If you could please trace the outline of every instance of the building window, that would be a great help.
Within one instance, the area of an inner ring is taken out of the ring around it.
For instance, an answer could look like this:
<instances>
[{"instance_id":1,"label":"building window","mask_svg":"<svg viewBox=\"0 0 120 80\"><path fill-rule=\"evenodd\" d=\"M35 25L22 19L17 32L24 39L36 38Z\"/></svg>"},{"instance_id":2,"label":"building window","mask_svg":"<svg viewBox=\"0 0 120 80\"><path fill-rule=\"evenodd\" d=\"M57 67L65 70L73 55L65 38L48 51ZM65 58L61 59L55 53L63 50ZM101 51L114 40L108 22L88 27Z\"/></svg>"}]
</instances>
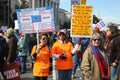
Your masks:
<instances>
[{"instance_id":1,"label":"building window","mask_svg":"<svg viewBox=\"0 0 120 80\"><path fill-rule=\"evenodd\" d=\"M44 8L46 4L45 3L46 0L43 0L43 6Z\"/></svg>"},{"instance_id":2,"label":"building window","mask_svg":"<svg viewBox=\"0 0 120 80\"><path fill-rule=\"evenodd\" d=\"M41 0L39 2L39 7L41 7Z\"/></svg>"},{"instance_id":3,"label":"building window","mask_svg":"<svg viewBox=\"0 0 120 80\"><path fill-rule=\"evenodd\" d=\"M48 0L47 3L48 7L50 3L50 0Z\"/></svg>"},{"instance_id":4,"label":"building window","mask_svg":"<svg viewBox=\"0 0 120 80\"><path fill-rule=\"evenodd\" d=\"M53 1L51 1L51 6L53 6Z\"/></svg>"}]
</instances>

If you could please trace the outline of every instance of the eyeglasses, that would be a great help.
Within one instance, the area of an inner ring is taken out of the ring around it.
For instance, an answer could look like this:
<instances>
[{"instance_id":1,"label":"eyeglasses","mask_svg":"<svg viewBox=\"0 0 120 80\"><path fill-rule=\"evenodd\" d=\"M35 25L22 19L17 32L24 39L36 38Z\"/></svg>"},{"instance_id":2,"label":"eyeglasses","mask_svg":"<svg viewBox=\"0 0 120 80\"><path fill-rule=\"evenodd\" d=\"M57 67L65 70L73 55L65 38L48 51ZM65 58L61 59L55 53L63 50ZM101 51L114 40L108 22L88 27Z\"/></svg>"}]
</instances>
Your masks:
<instances>
[{"instance_id":1,"label":"eyeglasses","mask_svg":"<svg viewBox=\"0 0 120 80\"><path fill-rule=\"evenodd\" d=\"M93 39L93 41L100 41L100 39Z\"/></svg>"}]
</instances>

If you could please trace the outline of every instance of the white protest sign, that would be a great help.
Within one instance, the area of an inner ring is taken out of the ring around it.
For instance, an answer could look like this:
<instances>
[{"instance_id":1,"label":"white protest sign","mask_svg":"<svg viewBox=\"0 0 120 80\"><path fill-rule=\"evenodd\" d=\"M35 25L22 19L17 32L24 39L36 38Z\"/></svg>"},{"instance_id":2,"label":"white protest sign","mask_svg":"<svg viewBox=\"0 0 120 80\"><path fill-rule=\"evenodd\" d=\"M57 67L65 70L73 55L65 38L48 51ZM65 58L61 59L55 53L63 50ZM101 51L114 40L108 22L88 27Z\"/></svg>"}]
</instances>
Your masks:
<instances>
[{"instance_id":1,"label":"white protest sign","mask_svg":"<svg viewBox=\"0 0 120 80\"><path fill-rule=\"evenodd\" d=\"M54 31L55 27L54 25L54 21L53 8L49 6L49 7L36 8L32 9L18 9L16 10L18 19L18 24L20 32L25 33L37 33L38 29L40 31L38 32L43 32Z\"/></svg>"},{"instance_id":2,"label":"white protest sign","mask_svg":"<svg viewBox=\"0 0 120 80\"><path fill-rule=\"evenodd\" d=\"M103 21L99 21L96 25L96 27L97 27L101 30L105 28L106 26L104 22Z\"/></svg>"},{"instance_id":3,"label":"white protest sign","mask_svg":"<svg viewBox=\"0 0 120 80\"><path fill-rule=\"evenodd\" d=\"M14 30L15 29L19 29L18 26L18 20L14 20L15 26Z\"/></svg>"}]
</instances>

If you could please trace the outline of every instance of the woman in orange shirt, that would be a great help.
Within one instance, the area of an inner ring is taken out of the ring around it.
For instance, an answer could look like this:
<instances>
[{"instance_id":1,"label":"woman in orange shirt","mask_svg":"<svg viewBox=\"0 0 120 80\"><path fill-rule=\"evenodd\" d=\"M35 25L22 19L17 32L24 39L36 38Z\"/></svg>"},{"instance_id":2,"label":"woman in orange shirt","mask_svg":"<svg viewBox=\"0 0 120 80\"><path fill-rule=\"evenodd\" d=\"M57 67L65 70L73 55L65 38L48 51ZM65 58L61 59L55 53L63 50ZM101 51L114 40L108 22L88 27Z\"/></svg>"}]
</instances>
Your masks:
<instances>
[{"instance_id":1,"label":"woman in orange shirt","mask_svg":"<svg viewBox=\"0 0 120 80\"><path fill-rule=\"evenodd\" d=\"M50 62L50 58L49 60L50 56L50 53L48 45L47 47L48 38L47 34L40 34L39 38L40 44L39 45L35 45L32 50L31 55L32 56L36 57L35 60L33 68L33 72L34 78L36 80L47 80L47 78L49 74Z\"/></svg>"},{"instance_id":2,"label":"woman in orange shirt","mask_svg":"<svg viewBox=\"0 0 120 80\"><path fill-rule=\"evenodd\" d=\"M58 34L58 40L53 44L52 49L52 56L56 58L56 68L58 71L58 80L72 80L71 77L72 73L73 63L72 55L73 45L68 39L67 31L64 29L62 29Z\"/></svg>"}]
</instances>

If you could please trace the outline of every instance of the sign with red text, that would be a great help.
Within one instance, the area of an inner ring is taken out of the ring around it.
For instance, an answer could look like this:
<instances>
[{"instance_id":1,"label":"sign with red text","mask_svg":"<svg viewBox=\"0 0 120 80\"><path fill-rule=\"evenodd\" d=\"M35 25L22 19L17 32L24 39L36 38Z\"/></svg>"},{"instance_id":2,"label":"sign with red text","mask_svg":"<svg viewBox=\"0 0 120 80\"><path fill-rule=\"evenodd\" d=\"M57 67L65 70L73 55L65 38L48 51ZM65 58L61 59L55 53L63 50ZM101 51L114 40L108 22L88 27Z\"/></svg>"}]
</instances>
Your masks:
<instances>
[{"instance_id":1,"label":"sign with red text","mask_svg":"<svg viewBox=\"0 0 120 80\"><path fill-rule=\"evenodd\" d=\"M23 33L37 33L37 31L42 32L53 31L55 29L54 22L53 8L49 6L49 7L36 8L32 9L33 8L29 9L18 9L16 10L17 14L18 22L19 31Z\"/></svg>"},{"instance_id":2,"label":"sign with red text","mask_svg":"<svg viewBox=\"0 0 120 80\"><path fill-rule=\"evenodd\" d=\"M72 12L71 27L71 36L82 37L89 37L91 35L92 31L91 24L92 26L92 9L93 7L92 6L78 5L73 5L72 8Z\"/></svg>"}]
</instances>

